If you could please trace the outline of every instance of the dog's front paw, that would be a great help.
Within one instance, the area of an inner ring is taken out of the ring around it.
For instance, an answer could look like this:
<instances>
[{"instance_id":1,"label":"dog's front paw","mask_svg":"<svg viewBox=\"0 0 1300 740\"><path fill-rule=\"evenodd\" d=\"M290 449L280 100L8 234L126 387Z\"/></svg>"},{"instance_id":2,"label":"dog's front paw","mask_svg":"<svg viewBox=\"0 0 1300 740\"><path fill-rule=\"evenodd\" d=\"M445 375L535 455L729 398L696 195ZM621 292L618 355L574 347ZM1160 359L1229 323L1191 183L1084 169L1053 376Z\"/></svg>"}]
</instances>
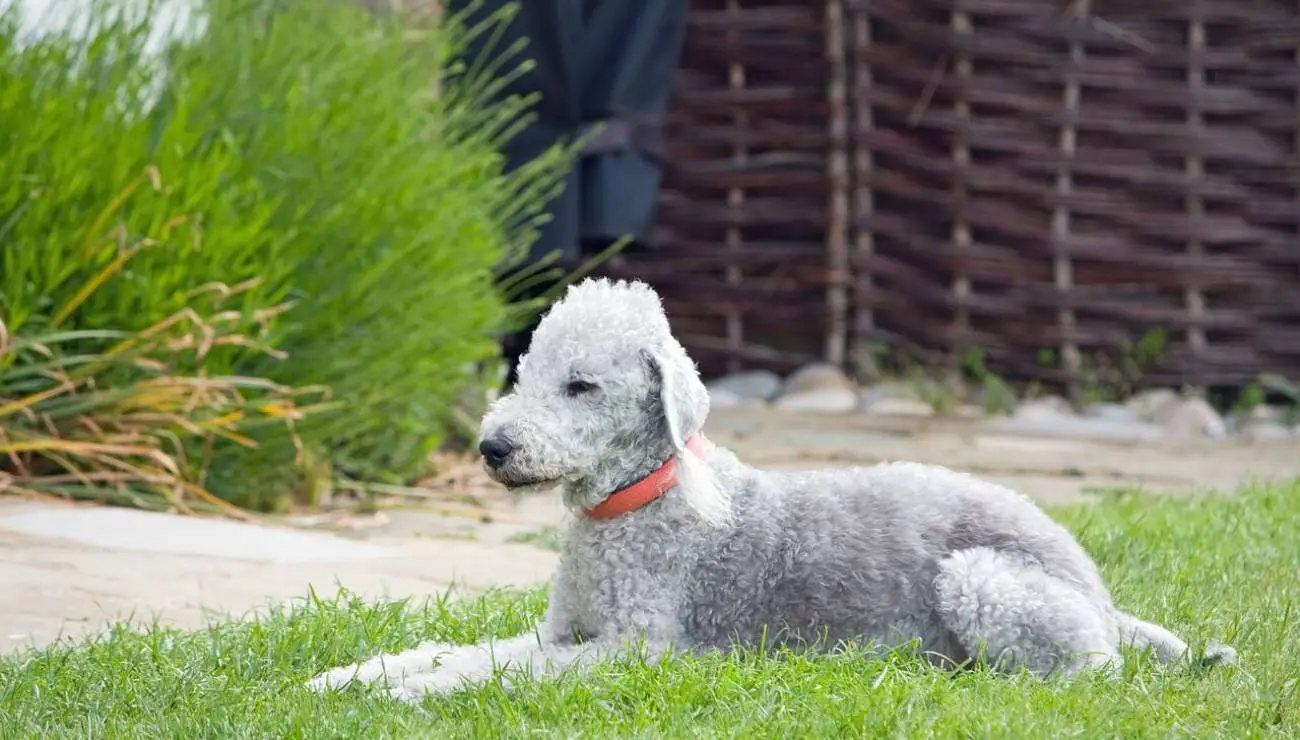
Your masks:
<instances>
[{"instance_id":1,"label":"dog's front paw","mask_svg":"<svg viewBox=\"0 0 1300 740\"><path fill-rule=\"evenodd\" d=\"M324 672L307 682L306 687L311 690L320 693L342 689L354 682L369 683L383 674L374 675L374 670L366 670L366 666L362 664L352 664Z\"/></svg>"}]
</instances>

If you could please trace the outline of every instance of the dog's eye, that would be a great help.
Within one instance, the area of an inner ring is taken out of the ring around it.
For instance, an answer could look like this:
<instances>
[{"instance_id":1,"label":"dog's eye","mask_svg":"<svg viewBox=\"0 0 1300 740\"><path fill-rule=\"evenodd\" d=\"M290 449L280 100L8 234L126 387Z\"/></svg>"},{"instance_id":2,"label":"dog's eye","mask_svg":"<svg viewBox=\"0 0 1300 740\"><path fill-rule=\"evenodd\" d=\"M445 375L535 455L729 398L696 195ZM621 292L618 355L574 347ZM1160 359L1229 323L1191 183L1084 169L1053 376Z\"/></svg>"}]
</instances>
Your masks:
<instances>
[{"instance_id":1,"label":"dog's eye","mask_svg":"<svg viewBox=\"0 0 1300 740\"><path fill-rule=\"evenodd\" d=\"M598 387L593 383L581 380L569 381L565 388L566 395L572 397L584 394L594 390Z\"/></svg>"}]
</instances>

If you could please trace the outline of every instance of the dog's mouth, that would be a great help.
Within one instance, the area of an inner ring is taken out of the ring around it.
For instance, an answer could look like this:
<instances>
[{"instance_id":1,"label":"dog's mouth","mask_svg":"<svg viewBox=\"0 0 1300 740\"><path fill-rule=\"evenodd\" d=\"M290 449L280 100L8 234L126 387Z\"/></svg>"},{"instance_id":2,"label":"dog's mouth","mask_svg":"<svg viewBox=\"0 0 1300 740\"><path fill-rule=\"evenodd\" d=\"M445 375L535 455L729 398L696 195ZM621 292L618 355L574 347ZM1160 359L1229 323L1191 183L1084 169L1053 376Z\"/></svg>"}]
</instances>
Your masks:
<instances>
[{"instance_id":1,"label":"dog's mouth","mask_svg":"<svg viewBox=\"0 0 1300 740\"><path fill-rule=\"evenodd\" d=\"M555 487L561 483L561 478L552 478L550 479L512 480L508 481L504 480L500 481L512 495L526 495L543 492Z\"/></svg>"},{"instance_id":2,"label":"dog's mouth","mask_svg":"<svg viewBox=\"0 0 1300 740\"><path fill-rule=\"evenodd\" d=\"M489 469L488 473L491 478L505 487L511 494L522 495L534 492L547 490L561 483L562 479L558 477L544 478L524 478L501 474L499 471L494 471Z\"/></svg>"}]
</instances>

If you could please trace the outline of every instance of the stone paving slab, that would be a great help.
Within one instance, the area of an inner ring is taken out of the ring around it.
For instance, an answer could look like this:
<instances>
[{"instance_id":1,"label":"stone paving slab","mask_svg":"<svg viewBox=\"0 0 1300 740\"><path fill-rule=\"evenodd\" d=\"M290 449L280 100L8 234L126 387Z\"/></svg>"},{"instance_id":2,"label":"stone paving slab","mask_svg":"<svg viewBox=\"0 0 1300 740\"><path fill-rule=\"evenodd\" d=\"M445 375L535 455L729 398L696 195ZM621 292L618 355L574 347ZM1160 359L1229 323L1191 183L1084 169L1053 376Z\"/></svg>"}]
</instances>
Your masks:
<instances>
[{"instance_id":1,"label":"stone paving slab","mask_svg":"<svg viewBox=\"0 0 1300 740\"><path fill-rule=\"evenodd\" d=\"M279 528L252 526L240 522L202 517L181 517L122 508L41 506L30 505L0 517L0 527L15 534L36 538L64 540L87 547L115 551L203 557L275 564L342 563L400 556L399 549L349 541L323 534Z\"/></svg>"},{"instance_id":2,"label":"stone paving slab","mask_svg":"<svg viewBox=\"0 0 1300 740\"><path fill-rule=\"evenodd\" d=\"M131 617L196 628L212 618L238 617L269 604L302 597L312 588L331 595L339 582L363 596L424 597L455 585L468 589L540 584L553 572L555 552L515 541L521 536L557 525L565 515L554 493L515 501L497 487L488 484L449 492L439 505L387 510L369 526L345 528L343 532L309 532L296 528L0 498L0 652L102 630L107 621ZM1300 478L1300 439L1249 444L1239 441L1156 441L1142 444L1069 438L960 420L856 415L832 416L740 408L715 411L706 430L713 440L731 448L752 464L777 468L865 465L894 460L924 461L969 471L1014 487L1047 504L1086 501L1101 489L1138 486L1153 492L1175 494L1210 488L1229 492L1250 478Z\"/></svg>"},{"instance_id":3,"label":"stone paving slab","mask_svg":"<svg viewBox=\"0 0 1300 740\"><path fill-rule=\"evenodd\" d=\"M138 512L124 525L121 510L0 500L0 652L101 631L108 622L130 618L151 621L156 617L171 625L198 628L212 619L238 618L267 605L305 597L310 589L331 596L340 584L365 597L427 597L455 586L472 590L504 586L531 586L544 582L554 568L555 554L526 545L450 539L427 540L380 537L364 544L332 534L301 532L282 527Z\"/></svg>"}]
</instances>

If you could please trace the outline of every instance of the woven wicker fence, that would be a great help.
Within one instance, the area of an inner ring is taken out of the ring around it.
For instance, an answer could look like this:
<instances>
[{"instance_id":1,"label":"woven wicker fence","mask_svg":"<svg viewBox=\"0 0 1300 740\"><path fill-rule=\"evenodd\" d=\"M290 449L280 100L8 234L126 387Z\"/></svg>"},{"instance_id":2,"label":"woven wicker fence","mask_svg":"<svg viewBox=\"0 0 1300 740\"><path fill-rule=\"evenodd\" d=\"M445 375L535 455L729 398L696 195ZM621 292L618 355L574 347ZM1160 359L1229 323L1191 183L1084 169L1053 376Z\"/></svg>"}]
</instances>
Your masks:
<instances>
[{"instance_id":1,"label":"woven wicker fence","mask_svg":"<svg viewBox=\"0 0 1300 740\"><path fill-rule=\"evenodd\" d=\"M832 226L826 205L836 194L826 171L832 136L827 121L844 121L843 110L832 112L827 81L830 75L824 5L794 1L739 7L728 0L694 0L676 99L671 108L667 135L668 163L660 205L660 231L649 254L630 260L623 270L652 282L664 294L678 334L707 372L759 365L785 368L822 357L830 314L825 306L828 234L847 238L849 213L843 211Z\"/></svg>"},{"instance_id":2,"label":"woven wicker fence","mask_svg":"<svg viewBox=\"0 0 1300 740\"><path fill-rule=\"evenodd\" d=\"M669 130L669 160L661 204L661 232L649 253L628 258L614 270L648 279L663 291L678 332L709 374L758 365L783 370L815 358L848 365L872 342L937 358L978 346L994 370L1021 377L1067 383L1124 362L1125 353L1154 333L1165 342L1138 382L1237 386L1266 371L1300 376L1300 0L832 0L693 0L690 30Z\"/></svg>"}]
</instances>

